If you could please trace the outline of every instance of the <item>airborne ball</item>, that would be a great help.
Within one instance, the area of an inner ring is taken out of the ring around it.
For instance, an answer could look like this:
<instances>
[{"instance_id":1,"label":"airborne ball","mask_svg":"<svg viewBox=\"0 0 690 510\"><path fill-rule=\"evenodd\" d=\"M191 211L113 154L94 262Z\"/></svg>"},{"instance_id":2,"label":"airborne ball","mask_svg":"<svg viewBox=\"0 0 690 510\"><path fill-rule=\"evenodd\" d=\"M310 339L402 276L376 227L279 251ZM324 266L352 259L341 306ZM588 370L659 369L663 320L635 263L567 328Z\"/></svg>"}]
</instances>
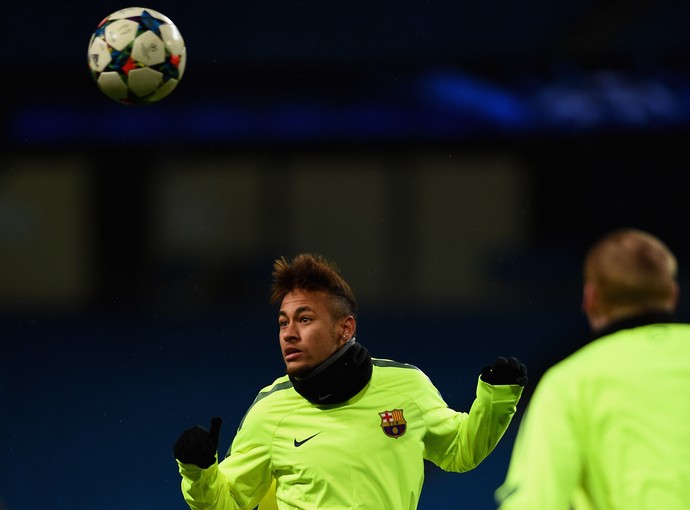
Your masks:
<instances>
[{"instance_id":1,"label":"airborne ball","mask_svg":"<svg viewBox=\"0 0 690 510\"><path fill-rule=\"evenodd\" d=\"M114 12L102 20L91 37L88 49L88 63L91 74L99 89L108 97L123 104L138 105L154 103L169 95L175 88L184 74L186 63L186 47L180 32L169 18L159 12L152 9L139 7L130 7Z\"/></svg>"}]
</instances>

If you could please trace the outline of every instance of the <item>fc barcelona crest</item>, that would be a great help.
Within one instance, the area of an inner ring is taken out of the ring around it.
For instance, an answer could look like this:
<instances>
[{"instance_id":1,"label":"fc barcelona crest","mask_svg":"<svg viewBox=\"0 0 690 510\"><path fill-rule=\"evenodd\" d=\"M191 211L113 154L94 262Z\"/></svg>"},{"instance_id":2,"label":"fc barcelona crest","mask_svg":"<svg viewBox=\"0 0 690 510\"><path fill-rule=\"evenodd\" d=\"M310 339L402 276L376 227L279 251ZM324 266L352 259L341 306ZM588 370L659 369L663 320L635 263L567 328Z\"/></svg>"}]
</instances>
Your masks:
<instances>
[{"instance_id":1,"label":"fc barcelona crest","mask_svg":"<svg viewBox=\"0 0 690 510\"><path fill-rule=\"evenodd\" d=\"M395 410L380 412L379 414L381 418L381 427L386 435L396 439L405 434L406 430L406 425L407 423L403 415L403 410L399 409L393 409Z\"/></svg>"}]
</instances>

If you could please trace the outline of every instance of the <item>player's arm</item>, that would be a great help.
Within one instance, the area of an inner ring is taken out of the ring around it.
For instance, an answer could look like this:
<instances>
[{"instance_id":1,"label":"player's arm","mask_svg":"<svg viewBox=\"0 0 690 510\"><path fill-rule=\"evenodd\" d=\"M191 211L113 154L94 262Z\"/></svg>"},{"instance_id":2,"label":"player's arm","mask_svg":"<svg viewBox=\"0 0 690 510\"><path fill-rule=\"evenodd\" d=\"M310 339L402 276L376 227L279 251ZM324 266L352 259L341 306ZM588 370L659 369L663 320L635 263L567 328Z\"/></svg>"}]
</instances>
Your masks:
<instances>
[{"instance_id":1,"label":"player's arm","mask_svg":"<svg viewBox=\"0 0 690 510\"><path fill-rule=\"evenodd\" d=\"M185 430L175 443L174 452L182 478L181 489L185 500L192 510L230 510L254 508L270 484L270 476L267 471L267 456L264 448L247 448L243 451L228 457L219 465L217 457L218 436L221 422L220 418L213 418L210 432L199 426Z\"/></svg>"},{"instance_id":2,"label":"player's arm","mask_svg":"<svg viewBox=\"0 0 690 510\"><path fill-rule=\"evenodd\" d=\"M448 408L445 402L430 402L429 410L425 414L429 432L425 441L425 457L446 471L461 472L472 469L491 453L507 429L516 411L516 406L522 394L523 384L527 382L526 367L515 359L499 358L492 367L485 367L477 383L476 397L468 413L455 411ZM489 373L496 377L488 376L489 382L485 381Z\"/></svg>"},{"instance_id":3,"label":"player's arm","mask_svg":"<svg viewBox=\"0 0 690 510\"><path fill-rule=\"evenodd\" d=\"M220 428L222 422L222 418L214 417L211 422L211 426L209 431L199 425L185 430L179 437L174 446L174 455L177 461L182 478L181 487L184 498L192 510L198 510L211 508L221 510L239 509L237 502L227 500L227 495L230 494L229 483L219 474L217 458L217 451Z\"/></svg>"}]
</instances>

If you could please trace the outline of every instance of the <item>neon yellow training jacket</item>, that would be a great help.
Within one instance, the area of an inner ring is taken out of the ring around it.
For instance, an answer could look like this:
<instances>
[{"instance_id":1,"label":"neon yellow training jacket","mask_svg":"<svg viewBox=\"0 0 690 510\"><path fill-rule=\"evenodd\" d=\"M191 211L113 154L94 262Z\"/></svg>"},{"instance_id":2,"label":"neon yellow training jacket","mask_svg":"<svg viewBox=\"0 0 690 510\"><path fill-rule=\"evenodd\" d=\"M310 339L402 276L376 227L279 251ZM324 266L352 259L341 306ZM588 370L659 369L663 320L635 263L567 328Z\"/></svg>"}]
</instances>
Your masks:
<instances>
[{"instance_id":1,"label":"neon yellow training jacket","mask_svg":"<svg viewBox=\"0 0 690 510\"><path fill-rule=\"evenodd\" d=\"M658 323L619 330L595 340L548 370L542 378L529 402L518 433L505 483L495 493L501 510L563 510L567 509L628 510L690 510L690 325Z\"/></svg>"},{"instance_id":2,"label":"neon yellow training jacket","mask_svg":"<svg viewBox=\"0 0 690 510\"><path fill-rule=\"evenodd\" d=\"M323 406L312 404L295 391L287 376L279 378L260 392L241 424L226 459L204 470L193 465L178 463L182 479L182 493L192 510L255 509L275 479L277 507L281 509L329 509L412 510L417 507L423 483L425 458L447 471L462 472L474 468L492 451L510 423L523 388L517 385L492 386L479 380L476 398L468 414L450 409L428 377L416 367L375 358L371 380L361 392L342 404Z\"/></svg>"}]
</instances>

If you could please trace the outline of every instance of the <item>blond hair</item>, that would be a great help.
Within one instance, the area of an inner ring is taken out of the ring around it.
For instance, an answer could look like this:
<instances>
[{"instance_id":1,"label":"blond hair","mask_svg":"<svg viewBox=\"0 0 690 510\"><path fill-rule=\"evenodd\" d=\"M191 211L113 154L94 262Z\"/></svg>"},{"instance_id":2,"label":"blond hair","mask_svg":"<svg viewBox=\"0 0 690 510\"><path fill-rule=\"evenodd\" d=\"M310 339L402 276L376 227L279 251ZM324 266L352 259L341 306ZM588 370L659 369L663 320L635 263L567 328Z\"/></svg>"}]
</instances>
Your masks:
<instances>
[{"instance_id":1,"label":"blond hair","mask_svg":"<svg viewBox=\"0 0 690 510\"><path fill-rule=\"evenodd\" d=\"M602 311L612 317L657 310L672 311L675 306L677 283L677 261L673 253L661 240L649 233L637 229L627 228L616 230L604 236L591 247L586 256L583 268L585 284L589 283L595 285L599 292Z\"/></svg>"}]
</instances>

